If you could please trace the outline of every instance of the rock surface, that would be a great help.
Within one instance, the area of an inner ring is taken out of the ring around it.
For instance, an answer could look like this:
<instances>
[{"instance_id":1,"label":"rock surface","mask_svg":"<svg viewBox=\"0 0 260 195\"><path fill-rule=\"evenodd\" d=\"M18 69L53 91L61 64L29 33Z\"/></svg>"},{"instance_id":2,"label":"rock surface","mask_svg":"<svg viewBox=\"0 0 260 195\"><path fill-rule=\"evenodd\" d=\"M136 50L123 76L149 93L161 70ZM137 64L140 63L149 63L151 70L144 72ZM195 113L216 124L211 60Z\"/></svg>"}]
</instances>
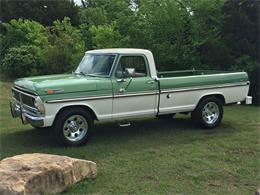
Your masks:
<instances>
[{"instance_id":1,"label":"rock surface","mask_svg":"<svg viewBox=\"0 0 260 195\"><path fill-rule=\"evenodd\" d=\"M15 156L8 158L3 159L0 163L0 194L7 195L18 194L16 195L25 194L45 194L56 193L64 191L67 187L85 178L95 178L97 173L96 163L90 161L72 158L64 156L52 155L48 154L32 153L34 154L24 154Z\"/></svg>"}]
</instances>

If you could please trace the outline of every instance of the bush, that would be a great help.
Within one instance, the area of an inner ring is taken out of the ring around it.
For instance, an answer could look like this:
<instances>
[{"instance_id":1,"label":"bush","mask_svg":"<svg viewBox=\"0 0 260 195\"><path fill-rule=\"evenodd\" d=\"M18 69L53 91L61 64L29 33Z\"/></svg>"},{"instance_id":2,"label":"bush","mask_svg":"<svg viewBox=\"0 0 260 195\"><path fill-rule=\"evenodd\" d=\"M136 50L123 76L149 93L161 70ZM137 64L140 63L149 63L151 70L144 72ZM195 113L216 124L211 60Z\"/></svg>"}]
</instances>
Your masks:
<instances>
[{"instance_id":1,"label":"bush","mask_svg":"<svg viewBox=\"0 0 260 195\"><path fill-rule=\"evenodd\" d=\"M75 69L83 55L84 55L85 47L81 32L77 28L72 26L69 18L65 17L63 21L55 21L53 26L49 35L49 44L45 48L42 56L42 60L44 65L44 69L42 70L42 74L52 74L59 73L70 72Z\"/></svg>"},{"instance_id":2,"label":"bush","mask_svg":"<svg viewBox=\"0 0 260 195\"><path fill-rule=\"evenodd\" d=\"M260 68L260 64L255 60L251 57L247 55L242 55L242 56L236 59L234 65L232 66L232 70L237 71L245 71L247 72L249 76L250 84L249 95L253 97L253 104L255 105L259 105L260 102L259 97L260 99L259 92L260 94L259 87L259 82Z\"/></svg>"},{"instance_id":3,"label":"bush","mask_svg":"<svg viewBox=\"0 0 260 195\"><path fill-rule=\"evenodd\" d=\"M1 25L1 32L0 41L2 45L1 56L1 72L5 74L5 77L15 78L24 76L61 73L68 72L76 68L84 53L85 47L81 32L77 28L72 26L69 18L65 17L63 21L55 20L53 27L45 29L42 25L36 22L22 19L16 20L11 20L10 23L5 23Z\"/></svg>"},{"instance_id":4,"label":"bush","mask_svg":"<svg viewBox=\"0 0 260 195\"><path fill-rule=\"evenodd\" d=\"M254 105L258 105L259 107L260 103L260 81L259 77L260 73L260 68L259 66L257 67L251 72L249 72L250 83L250 87L249 94L250 95L253 97L253 103Z\"/></svg>"},{"instance_id":5,"label":"bush","mask_svg":"<svg viewBox=\"0 0 260 195\"><path fill-rule=\"evenodd\" d=\"M1 54L2 56L7 53L8 53L8 49L12 47L18 47L22 45L30 45L42 48L48 44L48 34L46 30L40 23L33 21L32 21L25 19L20 19L16 20L12 20L8 23L3 23L1 26Z\"/></svg>"},{"instance_id":6,"label":"bush","mask_svg":"<svg viewBox=\"0 0 260 195\"><path fill-rule=\"evenodd\" d=\"M95 26L93 25L90 29L92 36L93 47L96 48L110 48L123 47L127 47L128 44L129 46L129 38L128 36L124 37L117 31L115 27L117 25L114 23L111 25L101 25Z\"/></svg>"},{"instance_id":7,"label":"bush","mask_svg":"<svg viewBox=\"0 0 260 195\"><path fill-rule=\"evenodd\" d=\"M37 75L41 69L39 66L40 66L39 56L38 56L36 47L32 46L22 45L24 46L10 48L1 63L0 69L4 76L12 78L29 76L33 75Z\"/></svg>"}]
</instances>

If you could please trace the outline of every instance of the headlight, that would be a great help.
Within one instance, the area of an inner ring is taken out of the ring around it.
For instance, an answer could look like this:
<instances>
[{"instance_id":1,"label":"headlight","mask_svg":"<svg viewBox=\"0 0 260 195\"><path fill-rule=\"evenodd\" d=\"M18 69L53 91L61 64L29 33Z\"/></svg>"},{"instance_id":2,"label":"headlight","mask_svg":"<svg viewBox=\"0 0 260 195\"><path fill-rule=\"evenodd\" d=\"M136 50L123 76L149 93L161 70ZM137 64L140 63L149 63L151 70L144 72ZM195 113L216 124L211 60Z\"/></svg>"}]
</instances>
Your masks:
<instances>
[{"instance_id":1,"label":"headlight","mask_svg":"<svg viewBox=\"0 0 260 195\"><path fill-rule=\"evenodd\" d=\"M44 105L40 97L38 95L34 100L35 109L36 107L41 113L45 113L45 110Z\"/></svg>"}]
</instances>

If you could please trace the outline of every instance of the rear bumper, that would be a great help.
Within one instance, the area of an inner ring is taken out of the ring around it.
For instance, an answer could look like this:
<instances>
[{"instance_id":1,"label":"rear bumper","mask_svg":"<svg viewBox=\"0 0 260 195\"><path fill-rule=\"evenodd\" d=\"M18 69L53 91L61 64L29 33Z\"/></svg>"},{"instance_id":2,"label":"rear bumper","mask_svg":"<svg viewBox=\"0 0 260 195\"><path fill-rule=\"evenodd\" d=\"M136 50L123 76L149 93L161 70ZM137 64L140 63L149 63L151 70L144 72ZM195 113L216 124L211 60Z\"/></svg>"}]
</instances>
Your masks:
<instances>
[{"instance_id":1,"label":"rear bumper","mask_svg":"<svg viewBox=\"0 0 260 195\"><path fill-rule=\"evenodd\" d=\"M247 96L245 100L245 104L252 104L252 96Z\"/></svg>"},{"instance_id":2,"label":"rear bumper","mask_svg":"<svg viewBox=\"0 0 260 195\"><path fill-rule=\"evenodd\" d=\"M20 117L23 124L31 124L31 125L36 127L40 127L44 126L44 117L36 114L32 112L25 108L24 107L23 105L16 101L11 101L10 104L10 111L13 118L15 118Z\"/></svg>"}]
</instances>

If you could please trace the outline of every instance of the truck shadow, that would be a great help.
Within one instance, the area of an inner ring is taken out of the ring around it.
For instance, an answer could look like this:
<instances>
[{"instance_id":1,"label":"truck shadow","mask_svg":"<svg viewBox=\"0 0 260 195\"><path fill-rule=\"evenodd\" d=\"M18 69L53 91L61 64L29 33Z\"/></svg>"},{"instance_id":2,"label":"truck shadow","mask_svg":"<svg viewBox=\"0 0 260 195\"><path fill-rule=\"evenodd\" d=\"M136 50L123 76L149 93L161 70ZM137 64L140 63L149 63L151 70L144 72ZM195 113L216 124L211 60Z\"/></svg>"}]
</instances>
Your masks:
<instances>
[{"instance_id":1,"label":"truck shadow","mask_svg":"<svg viewBox=\"0 0 260 195\"><path fill-rule=\"evenodd\" d=\"M217 134L221 134L232 133L234 129L231 124L225 123L220 124L220 126L214 129L202 129L198 127L194 127L189 117L184 118L175 118L168 120L158 120L157 118L153 118L142 120L134 120L130 121L132 126L126 127L121 127L116 123L100 123L95 126L95 130L92 134L92 138L90 140L91 143L106 140L107 143L109 139L113 140L115 137L118 138L124 142L131 141L132 138L141 138L146 137L147 139L152 138L167 136L171 136L178 140L178 136L181 137L183 136L192 138L193 135L196 136L196 140L201 139L196 135L207 135L200 138L203 139L208 139L213 136ZM184 141L182 138L178 142Z\"/></svg>"},{"instance_id":2,"label":"truck shadow","mask_svg":"<svg viewBox=\"0 0 260 195\"><path fill-rule=\"evenodd\" d=\"M116 122L108 122L96 123L95 128L91 133L91 137L86 145L87 147L91 146L92 147L103 145L106 147L111 144L120 145L135 139L140 141L144 140L153 142L156 139L162 139L165 137L171 139L171 137L176 140L175 144L189 142L194 141L193 136L197 137L195 141L209 139L215 136L215 134L223 134L233 132L233 127L228 124L221 124L218 128L211 130L205 130L194 128L189 118L176 118L169 120L160 120L153 118L140 120L140 119L129 121L133 124L129 127L120 128ZM3 153L6 151L12 150L12 148L20 148L19 152L49 152L50 149L57 148L62 148L57 145L51 128L46 129L27 129L20 131L15 131L11 133L6 133L1 135L1 141ZM199 133L205 136L197 136Z\"/></svg>"}]
</instances>

